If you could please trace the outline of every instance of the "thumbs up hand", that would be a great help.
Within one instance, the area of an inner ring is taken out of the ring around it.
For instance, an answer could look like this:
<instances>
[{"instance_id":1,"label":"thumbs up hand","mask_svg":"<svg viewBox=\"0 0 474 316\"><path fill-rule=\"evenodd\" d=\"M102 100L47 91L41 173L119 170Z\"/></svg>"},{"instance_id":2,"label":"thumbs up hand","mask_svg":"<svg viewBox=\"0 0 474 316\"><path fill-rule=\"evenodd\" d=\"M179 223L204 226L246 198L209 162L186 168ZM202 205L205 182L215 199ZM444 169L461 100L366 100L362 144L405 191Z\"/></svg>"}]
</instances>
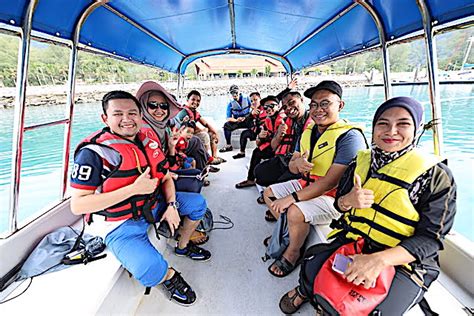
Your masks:
<instances>
[{"instance_id":1,"label":"thumbs up hand","mask_svg":"<svg viewBox=\"0 0 474 316\"><path fill-rule=\"evenodd\" d=\"M354 186L351 191L347 194L345 198L351 207L362 209L371 207L374 202L374 195L372 190L362 188L362 183L361 179L359 175L355 173L354 176Z\"/></svg>"},{"instance_id":2,"label":"thumbs up hand","mask_svg":"<svg viewBox=\"0 0 474 316\"><path fill-rule=\"evenodd\" d=\"M301 174L305 174L309 172L310 172L314 165L313 163L307 161L309 154L307 150L300 155L298 152L295 152L293 157L295 157L294 161L290 162L292 169L294 168Z\"/></svg>"},{"instance_id":3,"label":"thumbs up hand","mask_svg":"<svg viewBox=\"0 0 474 316\"><path fill-rule=\"evenodd\" d=\"M149 194L153 192L156 188L158 181L159 180L155 178L151 178L150 173L150 167L146 167L148 168L136 179L132 185L134 194Z\"/></svg>"}]
</instances>

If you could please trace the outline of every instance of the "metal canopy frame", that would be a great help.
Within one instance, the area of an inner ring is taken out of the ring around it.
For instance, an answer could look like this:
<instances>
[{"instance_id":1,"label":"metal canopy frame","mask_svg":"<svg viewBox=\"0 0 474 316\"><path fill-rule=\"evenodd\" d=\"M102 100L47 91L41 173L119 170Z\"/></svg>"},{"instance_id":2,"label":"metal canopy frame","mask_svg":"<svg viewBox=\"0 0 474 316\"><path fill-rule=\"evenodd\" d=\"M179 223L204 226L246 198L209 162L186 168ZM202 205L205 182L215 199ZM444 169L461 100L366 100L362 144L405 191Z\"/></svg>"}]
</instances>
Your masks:
<instances>
[{"instance_id":1,"label":"metal canopy frame","mask_svg":"<svg viewBox=\"0 0 474 316\"><path fill-rule=\"evenodd\" d=\"M379 35L380 45L382 53L383 71L384 88L385 96L385 100L388 100L391 96L391 91L390 68L390 61L388 51L388 47L386 39L386 34L385 29L379 14L375 8L365 0L355 0L355 2L361 6L369 13L377 27Z\"/></svg>"},{"instance_id":2,"label":"metal canopy frame","mask_svg":"<svg viewBox=\"0 0 474 316\"><path fill-rule=\"evenodd\" d=\"M12 162L9 211L9 228L12 233L16 231L18 227L17 218L17 214L19 198L20 182L20 177L22 161L22 151L24 128L24 121L26 97L26 89L28 73L28 62L29 58L32 22L33 16L39 0L31 0L27 8L23 24L20 31L21 45L19 45L17 76L17 84L16 99L14 111L13 139L12 146Z\"/></svg>"}]
</instances>

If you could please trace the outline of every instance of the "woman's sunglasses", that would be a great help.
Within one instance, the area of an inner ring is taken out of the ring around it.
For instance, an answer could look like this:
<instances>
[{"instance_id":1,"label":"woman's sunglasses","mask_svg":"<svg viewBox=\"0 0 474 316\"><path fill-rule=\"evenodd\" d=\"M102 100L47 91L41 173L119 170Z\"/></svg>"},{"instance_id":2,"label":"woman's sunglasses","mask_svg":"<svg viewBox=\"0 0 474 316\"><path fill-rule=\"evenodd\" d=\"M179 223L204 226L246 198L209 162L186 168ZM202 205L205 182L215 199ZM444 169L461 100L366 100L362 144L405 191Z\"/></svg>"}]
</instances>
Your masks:
<instances>
[{"instance_id":1,"label":"woman's sunglasses","mask_svg":"<svg viewBox=\"0 0 474 316\"><path fill-rule=\"evenodd\" d=\"M271 109L275 108L278 104L274 103L270 104L263 105L263 108L264 110Z\"/></svg>"},{"instance_id":2,"label":"woman's sunglasses","mask_svg":"<svg viewBox=\"0 0 474 316\"><path fill-rule=\"evenodd\" d=\"M153 110L158 109L158 107L163 110L169 110L169 106L170 107L168 103L149 102L148 102L147 105L148 108Z\"/></svg>"}]
</instances>

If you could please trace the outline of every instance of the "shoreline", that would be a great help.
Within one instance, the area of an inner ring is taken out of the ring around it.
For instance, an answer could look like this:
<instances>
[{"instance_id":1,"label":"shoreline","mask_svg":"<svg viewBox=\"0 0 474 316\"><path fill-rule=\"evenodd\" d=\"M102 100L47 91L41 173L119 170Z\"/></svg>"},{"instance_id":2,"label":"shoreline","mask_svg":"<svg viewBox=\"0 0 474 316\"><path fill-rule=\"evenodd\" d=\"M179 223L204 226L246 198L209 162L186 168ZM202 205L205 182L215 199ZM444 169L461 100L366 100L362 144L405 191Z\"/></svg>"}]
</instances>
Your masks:
<instances>
[{"instance_id":1,"label":"shoreline","mask_svg":"<svg viewBox=\"0 0 474 316\"><path fill-rule=\"evenodd\" d=\"M270 93L283 90L287 85L287 81L286 77L262 77L260 78L240 78L211 80L207 81L197 80L185 80L182 95L178 99L183 102L188 91L195 89L199 91L204 96L214 96L227 95L229 86L236 83L242 92L249 94L254 91L260 92L263 96ZM321 75L313 76L309 75L303 76L298 76L298 85L296 89L301 92L323 80L334 80L340 83L342 87L361 87L369 85L374 86L379 86L382 82L382 75L378 73L373 76L371 81L365 74L347 75ZM100 101L105 93L114 90L124 90L135 94L142 82L134 83L122 83L89 85L80 83L76 85L76 104L96 102ZM26 101L27 106L37 106L66 104L67 84L62 85L50 86L27 86ZM16 94L16 88L0 88L0 108L13 108ZM409 73L393 73L392 78L393 83L412 81L413 74ZM177 96L177 85L176 81L170 81L166 82L159 82L171 93Z\"/></svg>"}]
</instances>

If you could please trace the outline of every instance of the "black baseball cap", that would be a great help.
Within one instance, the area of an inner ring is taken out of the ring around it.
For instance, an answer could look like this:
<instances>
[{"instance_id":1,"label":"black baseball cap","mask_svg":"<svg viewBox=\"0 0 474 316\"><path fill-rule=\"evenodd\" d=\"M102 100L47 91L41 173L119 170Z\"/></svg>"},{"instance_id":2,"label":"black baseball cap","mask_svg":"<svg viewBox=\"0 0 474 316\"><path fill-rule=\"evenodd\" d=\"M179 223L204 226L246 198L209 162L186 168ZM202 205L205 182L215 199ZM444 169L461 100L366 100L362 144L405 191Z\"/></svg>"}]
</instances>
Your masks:
<instances>
[{"instance_id":1,"label":"black baseball cap","mask_svg":"<svg viewBox=\"0 0 474 316\"><path fill-rule=\"evenodd\" d=\"M340 85L336 82L331 80L326 80L322 81L317 85L308 89L304 92L304 96L311 99L313 95L316 91L323 90L327 90L337 95L341 98L342 98L342 89Z\"/></svg>"},{"instance_id":2,"label":"black baseball cap","mask_svg":"<svg viewBox=\"0 0 474 316\"><path fill-rule=\"evenodd\" d=\"M279 103L280 101L276 96L272 95L269 95L265 97L266 98L261 99L260 104L262 107L266 102L271 101L276 101L274 102Z\"/></svg>"}]
</instances>

